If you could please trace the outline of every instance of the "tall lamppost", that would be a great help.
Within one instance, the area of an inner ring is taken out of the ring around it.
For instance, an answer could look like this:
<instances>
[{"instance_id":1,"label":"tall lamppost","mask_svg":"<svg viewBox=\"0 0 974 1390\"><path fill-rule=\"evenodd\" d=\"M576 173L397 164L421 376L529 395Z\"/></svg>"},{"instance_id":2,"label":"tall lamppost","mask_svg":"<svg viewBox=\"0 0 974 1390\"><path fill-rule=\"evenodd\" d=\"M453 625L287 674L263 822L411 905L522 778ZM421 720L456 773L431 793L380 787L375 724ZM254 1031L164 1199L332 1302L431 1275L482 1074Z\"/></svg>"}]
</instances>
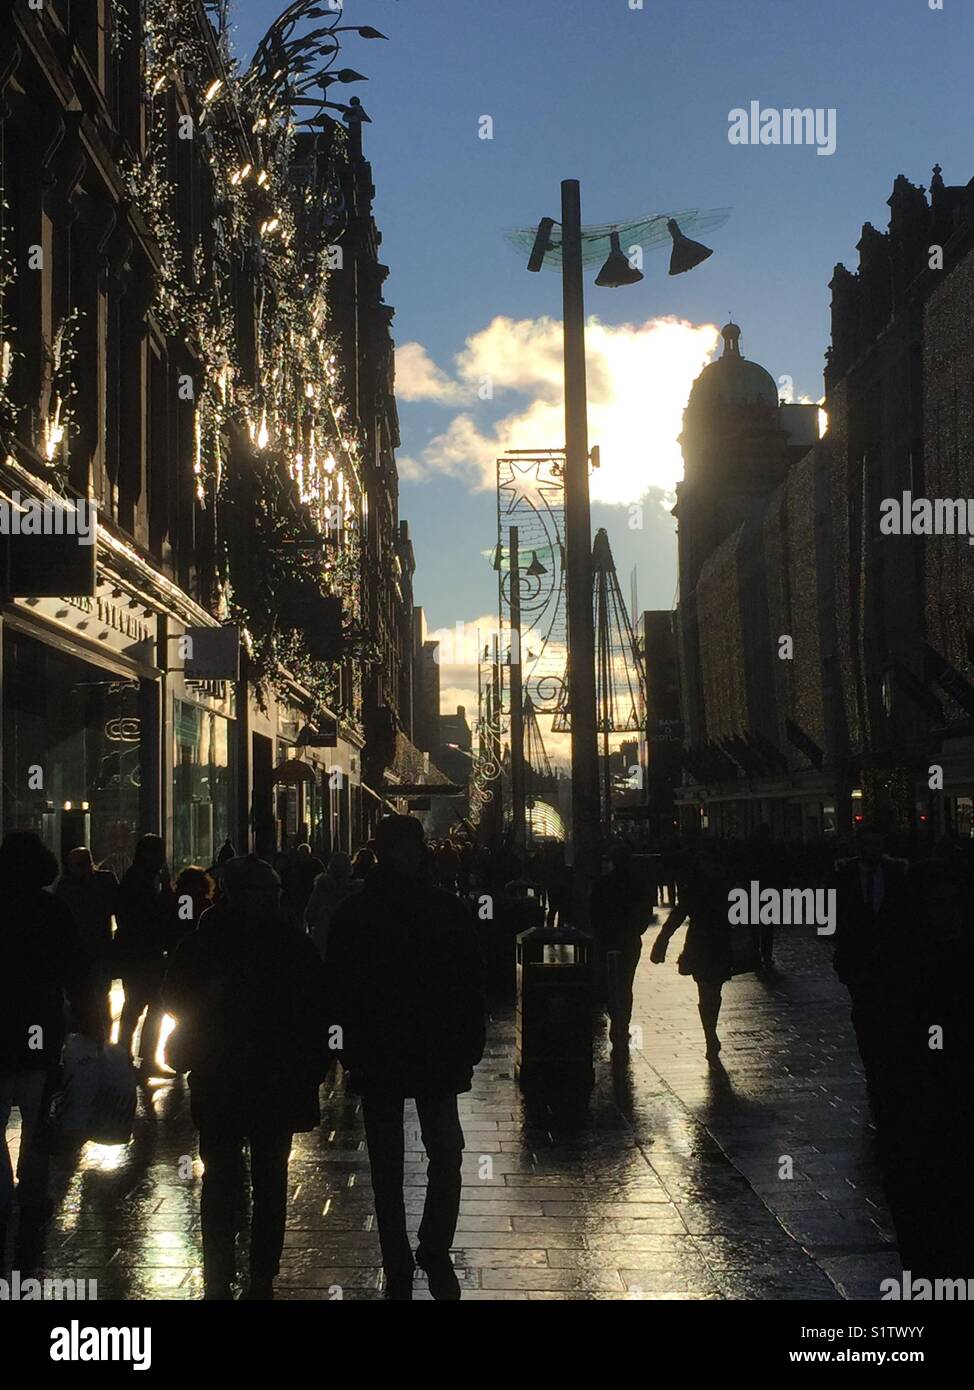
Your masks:
<instances>
[{"instance_id":1,"label":"tall lamppost","mask_svg":"<svg viewBox=\"0 0 974 1390\"><path fill-rule=\"evenodd\" d=\"M574 179L562 183L560 237L555 236L556 220L544 217L532 237L528 269L539 272L547 259L561 267L563 299L565 426L565 551L568 651L568 703L571 743L572 835L574 846L574 924L584 929L589 925L591 889L600 869L601 829L596 700L592 546L588 474L589 460L585 356L583 265L607 255L595 283L613 288L643 279L632 253L672 240L670 275L690 270L712 254L709 249L683 235L682 225L697 231L723 224L729 214L726 210L655 215L632 222L583 228L580 207L580 184ZM526 245L524 231L510 234L516 246ZM622 235L632 244L629 256L622 251Z\"/></svg>"}]
</instances>

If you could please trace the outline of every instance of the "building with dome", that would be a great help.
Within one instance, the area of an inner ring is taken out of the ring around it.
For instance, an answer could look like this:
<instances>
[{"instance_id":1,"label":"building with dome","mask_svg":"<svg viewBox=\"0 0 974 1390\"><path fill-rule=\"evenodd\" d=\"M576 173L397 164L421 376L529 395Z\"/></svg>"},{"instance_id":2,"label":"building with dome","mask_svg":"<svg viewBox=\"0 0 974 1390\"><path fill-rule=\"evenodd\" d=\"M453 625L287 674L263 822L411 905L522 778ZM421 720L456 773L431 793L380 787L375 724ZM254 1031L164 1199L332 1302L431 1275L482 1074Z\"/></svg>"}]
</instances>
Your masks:
<instances>
[{"instance_id":1,"label":"building with dome","mask_svg":"<svg viewBox=\"0 0 974 1390\"><path fill-rule=\"evenodd\" d=\"M743 837L764 823L781 839L845 838L863 819L880 819L915 843L947 831L970 839L974 820L974 546L958 535L886 535L880 529L882 500L901 496L974 499L974 346L974 185L948 187L937 166L928 192L899 176L892 191L888 231L864 225L855 272L838 265L832 278L832 340L825 367L827 433L818 439L818 407L782 403L772 373L743 355L739 326L724 326L722 354L697 377L686 408L681 438L686 476L678 488L679 600L675 621L684 737L683 784L677 791L677 815L684 830Z\"/></svg>"}]
</instances>

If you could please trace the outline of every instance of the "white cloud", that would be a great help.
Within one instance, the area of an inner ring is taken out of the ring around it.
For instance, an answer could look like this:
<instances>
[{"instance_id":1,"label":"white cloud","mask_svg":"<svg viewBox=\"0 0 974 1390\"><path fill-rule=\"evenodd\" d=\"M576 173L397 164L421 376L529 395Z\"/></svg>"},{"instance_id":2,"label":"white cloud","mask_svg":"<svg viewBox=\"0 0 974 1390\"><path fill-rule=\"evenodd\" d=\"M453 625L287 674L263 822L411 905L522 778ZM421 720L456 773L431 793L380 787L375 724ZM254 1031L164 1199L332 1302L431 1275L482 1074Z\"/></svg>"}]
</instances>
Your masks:
<instances>
[{"instance_id":1,"label":"white cloud","mask_svg":"<svg viewBox=\"0 0 974 1390\"><path fill-rule=\"evenodd\" d=\"M419 342L409 342L396 349L396 395L407 402L425 400L447 405L464 403L470 399L471 393L466 387L454 381L432 361L424 347Z\"/></svg>"},{"instance_id":2,"label":"white cloud","mask_svg":"<svg viewBox=\"0 0 974 1390\"><path fill-rule=\"evenodd\" d=\"M470 337L456 360L455 382L434 365L420 344L406 344L407 391L404 399L468 404L416 457L408 459L406 476L412 481L444 474L463 478L474 491L494 488L496 457L507 449L561 446L564 440L562 325L551 318L516 320L499 315L484 329ZM720 338L715 325L696 325L673 318L652 319L640 324L607 325L592 316L586 325L590 443L600 445L601 467L591 478L592 500L617 505L635 502L653 486L670 493L682 475L682 459L677 441L682 425L682 414L693 381L710 359ZM528 399L501 419L483 420L473 407L487 382L495 399L507 391Z\"/></svg>"}]
</instances>

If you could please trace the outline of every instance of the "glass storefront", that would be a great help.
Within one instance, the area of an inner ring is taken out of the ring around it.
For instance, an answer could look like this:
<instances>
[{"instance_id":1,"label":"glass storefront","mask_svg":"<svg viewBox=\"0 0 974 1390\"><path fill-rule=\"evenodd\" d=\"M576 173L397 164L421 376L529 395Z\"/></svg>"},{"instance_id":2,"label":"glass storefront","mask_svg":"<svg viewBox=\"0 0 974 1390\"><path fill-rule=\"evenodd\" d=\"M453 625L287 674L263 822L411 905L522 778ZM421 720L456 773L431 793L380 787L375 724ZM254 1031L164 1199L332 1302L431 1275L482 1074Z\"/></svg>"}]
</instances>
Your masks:
<instances>
[{"instance_id":1,"label":"glass storefront","mask_svg":"<svg viewBox=\"0 0 974 1390\"><path fill-rule=\"evenodd\" d=\"M150 711L153 682L120 676L8 628L3 641L3 829L33 829L60 858L77 845L88 845L96 862L120 875L130 865L134 843L143 829L143 737L154 740Z\"/></svg>"},{"instance_id":2,"label":"glass storefront","mask_svg":"<svg viewBox=\"0 0 974 1390\"><path fill-rule=\"evenodd\" d=\"M229 719L176 697L173 714L174 743L173 789L173 871L177 872L190 863L206 867L212 864L225 840L232 837L234 809L233 790L233 746Z\"/></svg>"}]
</instances>

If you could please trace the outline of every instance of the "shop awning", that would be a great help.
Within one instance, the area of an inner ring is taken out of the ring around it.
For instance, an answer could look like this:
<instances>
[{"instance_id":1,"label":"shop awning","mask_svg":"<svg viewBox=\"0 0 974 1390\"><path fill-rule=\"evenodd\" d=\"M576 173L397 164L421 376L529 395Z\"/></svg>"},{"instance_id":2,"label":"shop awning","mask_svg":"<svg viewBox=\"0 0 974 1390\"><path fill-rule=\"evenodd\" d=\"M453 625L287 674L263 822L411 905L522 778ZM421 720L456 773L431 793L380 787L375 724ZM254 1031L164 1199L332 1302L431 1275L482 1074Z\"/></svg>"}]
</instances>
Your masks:
<instances>
[{"instance_id":1,"label":"shop awning","mask_svg":"<svg viewBox=\"0 0 974 1390\"><path fill-rule=\"evenodd\" d=\"M314 768L308 763L298 759L286 759L273 770L272 779L272 785L288 785L295 786L302 783L314 784L316 780Z\"/></svg>"}]
</instances>

